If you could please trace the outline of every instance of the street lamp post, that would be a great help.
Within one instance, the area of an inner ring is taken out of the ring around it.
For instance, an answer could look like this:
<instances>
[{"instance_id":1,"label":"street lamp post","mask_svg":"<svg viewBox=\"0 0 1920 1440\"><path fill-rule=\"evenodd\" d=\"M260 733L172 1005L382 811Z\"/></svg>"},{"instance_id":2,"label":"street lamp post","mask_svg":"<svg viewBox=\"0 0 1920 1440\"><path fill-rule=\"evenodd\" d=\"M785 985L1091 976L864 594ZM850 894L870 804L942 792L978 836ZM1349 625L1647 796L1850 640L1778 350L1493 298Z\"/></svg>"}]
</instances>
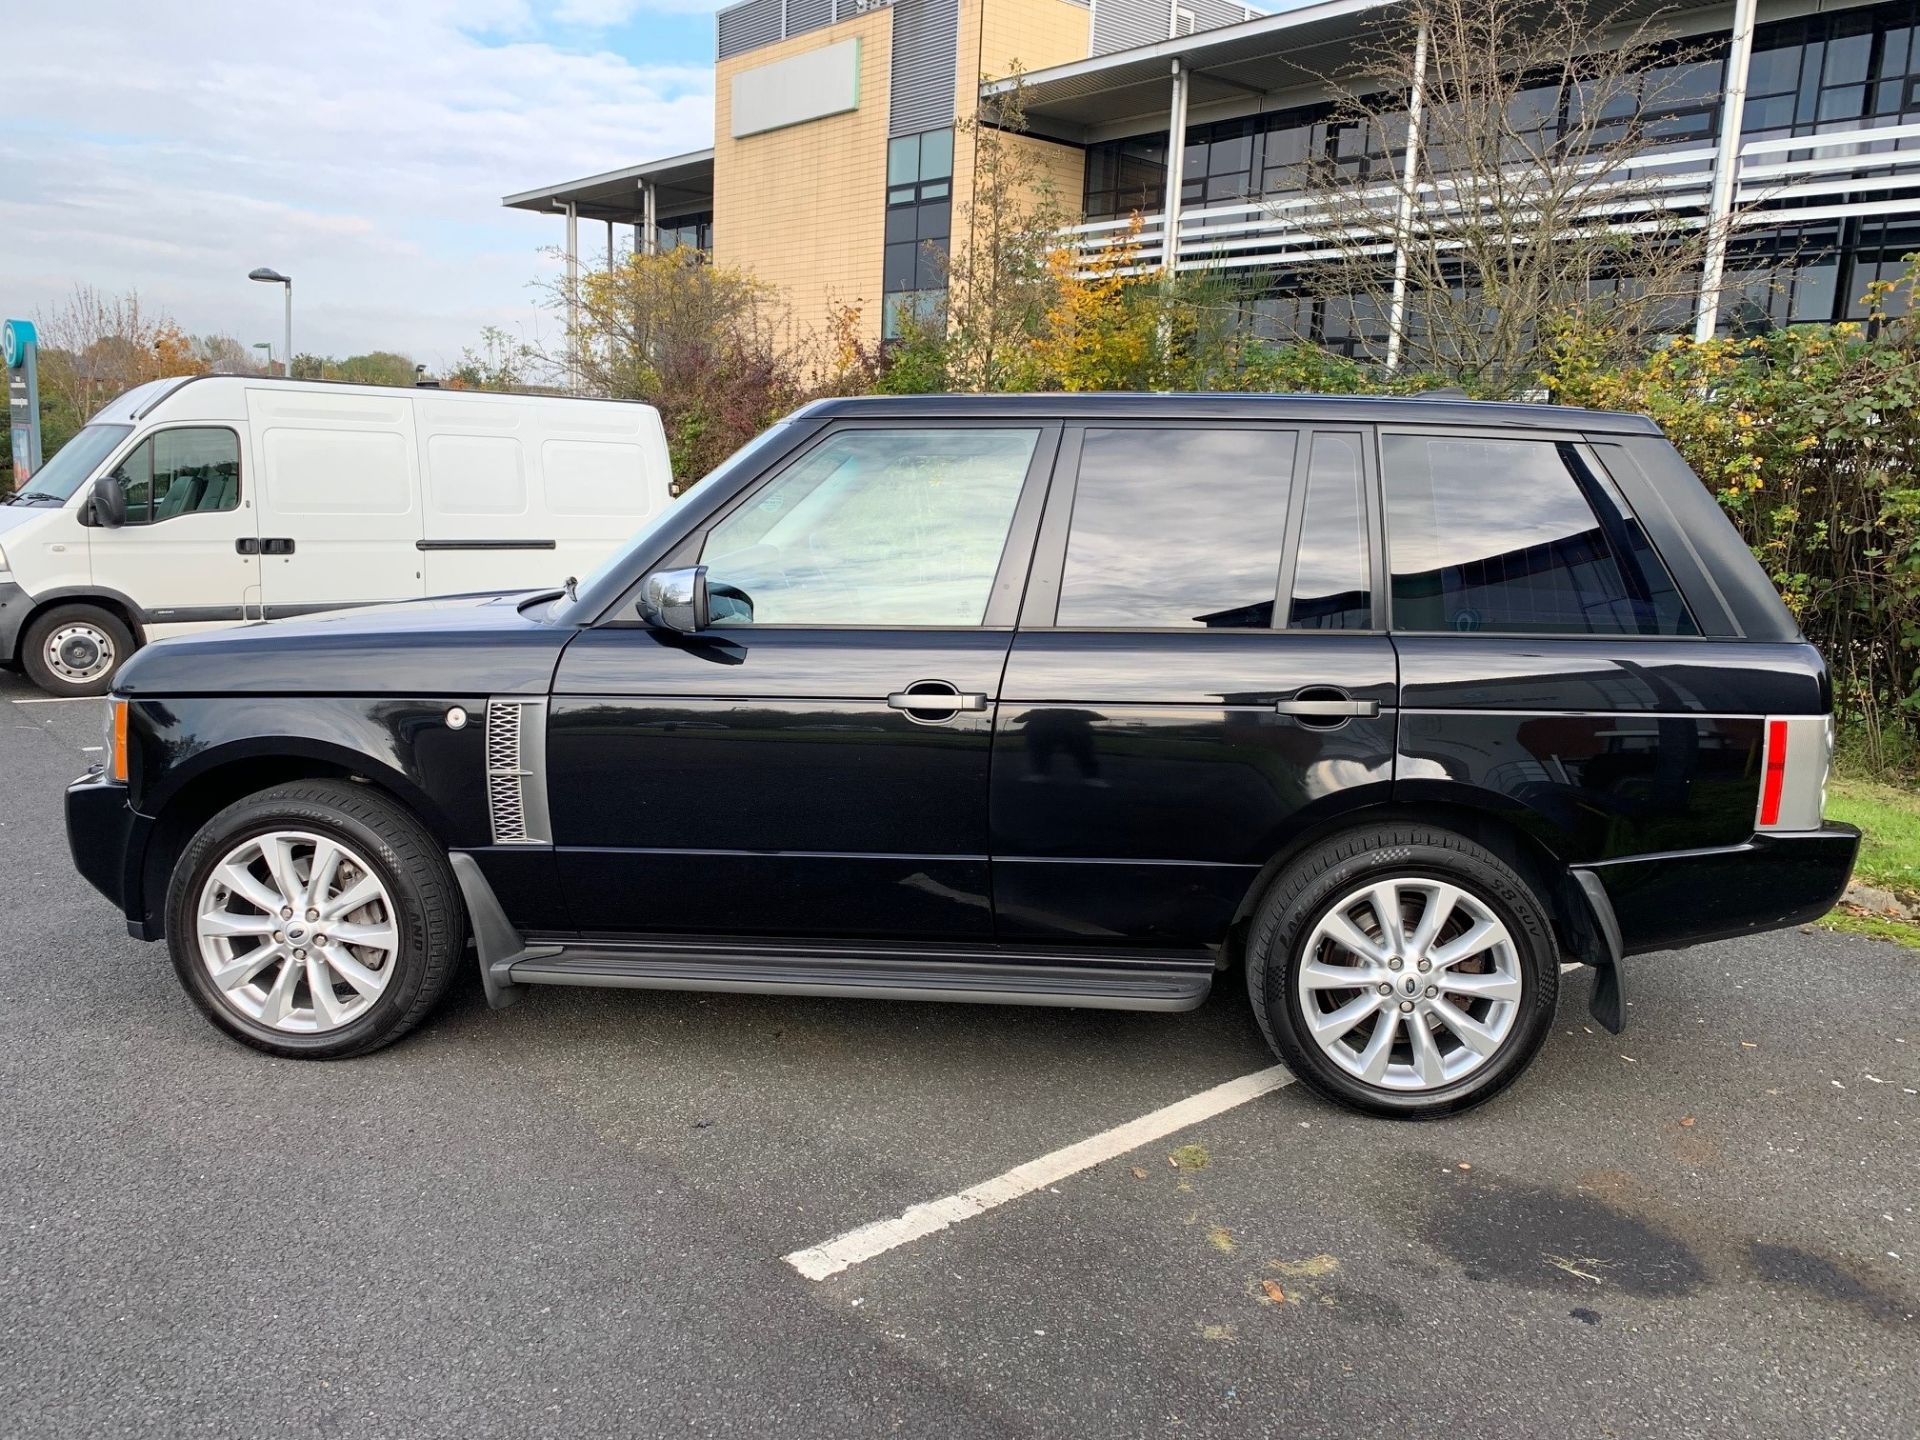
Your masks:
<instances>
[{"instance_id":1,"label":"street lamp post","mask_svg":"<svg viewBox=\"0 0 1920 1440\"><path fill-rule=\"evenodd\" d=\"M251 348L266 351L266 373L270 376L272 372L273 356L271 342L254 342Z\"/></svg>"},{"instance_id":2,"label":"street lamp post","mask_svg":"<svg viewBox=\"0 0 1920 1440\"><path fill-rule=\"evenodd\" d=\"M291 366L293 354L292 329L292 282L290 277L267 267L260 267L251 271L248 278L253 281L282 284L285 288L285 321L283 363L284 374L291 379Z\"/></svg>"}]
</instances>

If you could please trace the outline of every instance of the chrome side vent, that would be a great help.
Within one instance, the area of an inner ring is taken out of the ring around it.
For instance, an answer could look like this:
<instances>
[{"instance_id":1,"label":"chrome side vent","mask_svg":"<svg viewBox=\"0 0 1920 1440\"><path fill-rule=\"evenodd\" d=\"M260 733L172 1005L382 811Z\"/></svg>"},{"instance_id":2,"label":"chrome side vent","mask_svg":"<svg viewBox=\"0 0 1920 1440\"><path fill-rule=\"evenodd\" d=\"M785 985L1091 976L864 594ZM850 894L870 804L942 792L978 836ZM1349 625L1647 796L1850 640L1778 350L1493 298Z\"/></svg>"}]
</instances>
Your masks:
<instances>
[{"instance_id":1,"label":"chrome side vent","mask_svg":"<svg viewBox=\"0 0 1920 1440\"><path fill-rule=\"evenodd\" d=\"M485 739L488 805L494 844L551 844L545 777L545 701L493 698L487 704Z\"/></svg>"}]
</instances>

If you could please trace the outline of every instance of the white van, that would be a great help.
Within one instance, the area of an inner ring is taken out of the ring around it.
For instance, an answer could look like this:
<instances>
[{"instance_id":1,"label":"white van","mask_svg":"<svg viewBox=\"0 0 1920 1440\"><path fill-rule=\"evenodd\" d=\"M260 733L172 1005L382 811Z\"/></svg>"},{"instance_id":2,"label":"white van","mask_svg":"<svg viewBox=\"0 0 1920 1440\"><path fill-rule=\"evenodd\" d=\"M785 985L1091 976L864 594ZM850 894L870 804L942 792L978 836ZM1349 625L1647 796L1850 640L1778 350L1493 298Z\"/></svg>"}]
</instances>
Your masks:
<instances>
[{"instance_id":1,"label":"white van","mask_svg":"<svg viewBox=\"0 0 1920 1440\"><path fill-rule=\"evenodd\" d=\"M639 403L241 377L171 378L136 387L106 406L0 509L0 663L19 666L44 689L60 695L104 694L127 654L146 641L196 629L425 596L548 586L588 571L670 500L671 467L659 413Z\"/></svg>"}]
</instances>

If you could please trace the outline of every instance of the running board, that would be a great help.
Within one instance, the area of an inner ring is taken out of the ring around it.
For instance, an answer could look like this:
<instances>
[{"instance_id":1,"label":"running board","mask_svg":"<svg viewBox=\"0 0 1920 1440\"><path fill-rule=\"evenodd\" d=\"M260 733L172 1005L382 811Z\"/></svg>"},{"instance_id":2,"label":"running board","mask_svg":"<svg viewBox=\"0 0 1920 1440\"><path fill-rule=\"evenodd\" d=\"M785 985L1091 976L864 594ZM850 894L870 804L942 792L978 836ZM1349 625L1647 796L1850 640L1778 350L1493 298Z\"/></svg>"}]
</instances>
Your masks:
<instances>
[{"instance_id":1,"label":"running board","mask_svg":"<svg viewBox=\"0 0 1920 1440\"><path fill-rule=\"evenodd\" d=\"M507 985L548 984L600 987L1074 1007L1169 1012L1196 1009L1208 995L1215 969L1209 953L1149 954L988 947L912 948L895 946L680 939L617 944L529 937L526 949L491 966L491 979Z\"/></svg>"}]
</instances>

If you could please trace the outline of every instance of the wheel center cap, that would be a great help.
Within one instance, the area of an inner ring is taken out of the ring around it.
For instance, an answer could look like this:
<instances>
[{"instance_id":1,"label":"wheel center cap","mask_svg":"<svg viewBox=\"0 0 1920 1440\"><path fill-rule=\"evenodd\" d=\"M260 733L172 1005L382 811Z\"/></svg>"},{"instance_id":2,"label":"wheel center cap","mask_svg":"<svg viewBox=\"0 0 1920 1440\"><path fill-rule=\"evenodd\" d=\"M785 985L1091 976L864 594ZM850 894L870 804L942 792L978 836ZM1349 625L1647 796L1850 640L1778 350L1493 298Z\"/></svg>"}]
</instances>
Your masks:
<instances>
[{"instance_id":1,"label":"wheel center cap","mask_svg":"<svg viewBox=\"0 0 1920 1440\"><path fill-rule=\"evenodd\" d=\"M1402 991L1407 997L1412 997L1418 994L1420 987L1419 981L1415 977L1409 976L1402 981Z\"/></svg>"},{"instance_id":2,"label":"wheel center cap","mask_svg":"<svg viewBox=\"0 0 1920 1440\"><path fill-rule=\"evenodd\" d=\"M288 934L290 939L297 941L303 938L305 933L304 929L296 927L288 929Z\"/></svg>"}]
</instances>

